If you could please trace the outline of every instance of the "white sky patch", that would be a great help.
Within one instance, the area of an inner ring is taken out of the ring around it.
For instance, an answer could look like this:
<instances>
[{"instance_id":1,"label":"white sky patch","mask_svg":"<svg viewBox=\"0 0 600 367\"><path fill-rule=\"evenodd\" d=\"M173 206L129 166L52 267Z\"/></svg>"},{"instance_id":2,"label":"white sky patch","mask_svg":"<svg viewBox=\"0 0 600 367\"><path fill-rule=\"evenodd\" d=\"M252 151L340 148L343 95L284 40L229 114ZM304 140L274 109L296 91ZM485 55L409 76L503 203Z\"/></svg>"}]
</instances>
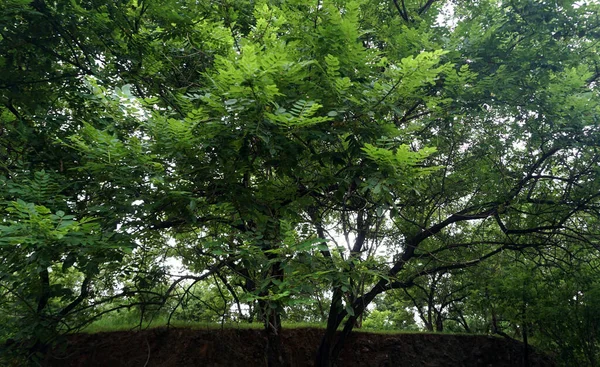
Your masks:
<instances>
[{"instance_id":1,"label":"white sky patch","mask_svg":"<svg viewBox=\"0 0 600 367\"><path fill-rule=\"evenodd\" d=\"M182 276L196 275L188 269L183 263L180 258L174 256L170 256L165 258L163 264L169 267L169 274L172 279L175 279ZM166 241L170 248L174 248L176 245L176 241L174 238L170 238Z\"/></svg>"},{"instance_id":2,"label":"white sky patch","mask_svg":"<svg viewBox=\"0 0 600 367\"><path fill-rule=\"evenodd\" d=\"M167 257L164 262L164 265L168 266L170 270L170 276L173 278L181 277L182 276L193 275L182 262L179 258L175 257Z\"/></svg>"},{"instance_id":3,"label":"white sky patch","mask_svg":"<svg viewBox=\"0 0 600 367\"><path fill-rule=\"evenodd\" d=\"M455 16L455 4L452 2L446 2L442 8L442 9L438 15L436 21L436 26L447 28L453 31L458 24L458 20Z\"/></svg>"}]
</instances>

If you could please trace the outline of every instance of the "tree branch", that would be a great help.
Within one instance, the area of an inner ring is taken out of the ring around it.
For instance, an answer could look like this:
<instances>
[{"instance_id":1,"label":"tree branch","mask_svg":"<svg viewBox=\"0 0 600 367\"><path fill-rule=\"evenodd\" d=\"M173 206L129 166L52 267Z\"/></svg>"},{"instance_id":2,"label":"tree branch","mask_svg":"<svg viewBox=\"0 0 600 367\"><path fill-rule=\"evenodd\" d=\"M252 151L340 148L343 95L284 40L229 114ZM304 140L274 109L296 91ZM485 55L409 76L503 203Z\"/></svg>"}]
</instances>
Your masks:
<instances>
[{"instance_id":1,"label":"tree branch","mask_svg":"<svg viewBox=\"0 0 600 367\"><path fill-rule=\"evenodd\" d=\"M402 0L402 6L404 10L404 11L401 9L399 5L397 0L393 0L393 2L400 16L407 22L409 21L408 15L406 12L405 3L404 5L404 0Z\"/></svg>"},{"instance_id":2,"label":"tree branch","mask_svg":"<svg viewBox=\"0 0 600 367\"><path fill-rule=\"evenodd\" d=\"M429 0L418 10L418 14L421 15L427 11L436 0Z\"/></svg>"},{"instance_id":3,"label":"tree branch","mask_svg":"<svg viewBox=\"0 0 600 367\"><path fill-rule=\"evenodd\" d=\"M452 215L445 220L427 229L421 231L416 235L406 241L406 249L402 255L401 259L398 261L390 271L390 275L394 276L403 268L405 263L414 256L416 248L426 239L438 233L443 229L454 223L465 221L488 218L497 212L497 208L495 206L490 209L479 213L469 214L467 209Z\"/></svg>"}]
</instances>

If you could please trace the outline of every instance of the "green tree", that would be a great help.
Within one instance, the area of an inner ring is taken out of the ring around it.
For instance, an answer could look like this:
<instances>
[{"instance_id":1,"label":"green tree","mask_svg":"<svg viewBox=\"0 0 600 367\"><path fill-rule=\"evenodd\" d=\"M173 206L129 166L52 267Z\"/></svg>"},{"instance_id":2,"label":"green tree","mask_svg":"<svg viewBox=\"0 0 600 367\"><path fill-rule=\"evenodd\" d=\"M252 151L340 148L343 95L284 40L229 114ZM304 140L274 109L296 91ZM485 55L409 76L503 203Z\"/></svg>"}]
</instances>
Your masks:
<instances>
[{"instance_id":1,"label":"green tree","mask_svg":"<svg viewBox=\"0 0 600 367\"><path fill-rule=\"evenodd\" d=\"M383 330L396 330L413 331L420 330L415 320L415 315L411 306L408 302L400 300L394 294L398 292L391 291L375 299L373 303L375 307L371 310L366 311L367 315L361 326L366 329Z\"/></svg>"},{"instance_id":2,"label":"green tree","mask_svg":"<svg viewBox=\"0 0 600 367\"><path fill-rule=\"evenodd\" d=\"M139 260L140 273L152 268L159 257L178 256L195 274L188 279L202 280L217 274L232 299L256 305L267 334L269 366L287 365L279 337L285 309L307 301L307 293L331 294L326 329L316 357L316 366L333 365L346 339L375 297L394 289L406 289L442 274L474 266L505 251L550 250L556 246L593 245L597 234L598 176L598 66L596 5L566 0L558 4L526 0L465 2L435 1L320 1L312 5L297 1L187 1L57 2L11 0L2 4L0 51L2 74L2 156L8 157L2 167L9 183L43 170L60 182L63 209L51 206L47 215L58 215L58 209L80 221L92 217L106 234L138 246L131 257ZM53 262L66 261L69 253L66 244L58 248ZM4 223L7 238L22 224L15 220ZM166 297L187 277L180 278L165 289ZM30 202L11 193L10 202ZM11 242L9 249L23 245L20 240Z\"/></svg>"},{"instance_id":3,"label":"green tree","mask_svg":"<svg viewBox=\"0 0 600 367\"><path fill-rule=\"evenodd\" d=\"M581 364L595 366L598 362L598 319L594 310L597 306L597 257L594 250L575 244L568 246L555 247L546 251L526 251L522 253L508 253L495 259L478 271L469 299L471 314L479 314L489 325L489 330L508 338L520 339L555 354L558 362L565 366Z\"/></svg>"}]
</instances>

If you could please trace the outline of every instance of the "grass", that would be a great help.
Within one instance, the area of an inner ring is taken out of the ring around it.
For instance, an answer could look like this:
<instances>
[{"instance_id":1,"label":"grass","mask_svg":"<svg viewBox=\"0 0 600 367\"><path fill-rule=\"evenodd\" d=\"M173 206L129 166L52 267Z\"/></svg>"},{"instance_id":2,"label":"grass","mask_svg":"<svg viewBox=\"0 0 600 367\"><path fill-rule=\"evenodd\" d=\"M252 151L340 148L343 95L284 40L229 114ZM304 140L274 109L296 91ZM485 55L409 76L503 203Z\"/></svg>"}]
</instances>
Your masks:
<instances>
[{"instance_id":1,"label":"grass","mask_svg":"<svg viewBox=\"0 0 600 367\"><path fill-rule=\"evenodd\" d=\"M145 320L140 324L140 318L138 313L127 311L122 312L117 312L106 315L93 322L80 331L84 333L92 333L118 331L125 331L157 328L169 326L178 328L207 329L211 330L224 328L231 329L263 329L262 323L258 321L253 323L229 321L222 323L211 321L188 321L178 320L173 318L169 324L167 315L160 315L153 318ZM305 328L325 328L325 323L320 324L304 322L289 322L283 321L282 325L284 329Z\"/></svg>"},{"instance_id":2,"label":"grass","mask_svg":"<svg viewBox=\"0 0 600 367\"><path fill-rule=\"evenodd\" d=\"M84 333L92 333L118 331L126 331L140 329L149 329L169 326L179 328L204 329L219 329L223 327L230 329L261 329L263 324L257 323L232 323L230 322L222 324L213 322L194 322L190 321L172 320L168 323L168 317L155 318L151 320L140 322L139 318L134 318L130 317L120 318L111 317L109 318L102 318L92 323L80 331Z\"/></svg>"},{"instance_id":3,"label":"grass","mask_svg":"<svg viewBox=\"0 0 600 367\"><path fill-rule=\"evenodd\" d=\"M198 322L175 320L171 320L170 327L180 328L201 329L206 329L210 330L223 328L232 329L262 329L263 325L259 322L250 323L242 322L228 322L223 324L212 322ZM86 327L79 332L92 333L118 331L126 331L140 329L139 320L131 321L99 319ZM303 322L283 322L281 326L285 329L312 328L325 329L325 324L318 324ZM147 329L158 328L167 326L167 319L160 318L149 322L142 322L141 329Z\"/></svg>"},{"instance_id":4,"label":"grass","mask_svg":"<svg viewBox=\"0 0 600 367\"><path fill-rule=\"evenodd\" d=\"M96 321L84 328L81 332L86 333L92 333L118 331L126 331L140 329L140 319L130 314L118 315L113 316L104 317ZM259 322L250 323L242 322L227 322L223 324L212 322L198 322L175 320L171 320L170 327L206 330L217 330L222 328L233 329L262 329L263 325ZM367 328L355 329L353 331L361 333L371 333L387 335L410 334L416 334L431 333L417 330L398 330ZM325 329L325 324L302 322L287 322L283 321L282 325L284 329L291 329L310 328ZM166 327L169 319L165 316L146 321L141 324L141 329L148 329ZM477 334L461 332L451 332L447 331L440 334L453 335L488 335L486 334Z\"/></svg>"},{"instance_id":5,"label":"grass","mask_svg":"<svg viewBox=\"0 0 600 367\"><path fill-rule=\"evenodd\" d=\"M385 329L363 328L358 329L356 328L352 331L362 333L368 333L388 335L407 334L429 334L452 335L458 335L473 336L477 335L486 336L490 336L490 334L482 333L469 333L465 332L445 331L441 332L418 330L403 330Z\"/></svg>"},{"instance_id":6,"label":"grass","mask_svg":"<svg viewBox=\"0 0 600 367\"><path fill-rule=\"evenodd\" d=\"M298 322L293 322L283 321L281 326L285 329L311 328L323 329L327 328L325 323L320 323Z\"/></svg>"}]
</instances>

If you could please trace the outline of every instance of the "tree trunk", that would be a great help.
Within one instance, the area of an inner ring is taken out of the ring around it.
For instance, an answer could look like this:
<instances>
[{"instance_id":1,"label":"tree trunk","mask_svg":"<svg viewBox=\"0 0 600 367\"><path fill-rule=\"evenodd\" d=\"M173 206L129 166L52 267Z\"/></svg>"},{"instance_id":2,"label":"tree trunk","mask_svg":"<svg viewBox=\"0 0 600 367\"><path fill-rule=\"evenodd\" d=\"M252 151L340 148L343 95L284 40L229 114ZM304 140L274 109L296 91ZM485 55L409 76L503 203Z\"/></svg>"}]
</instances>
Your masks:
<instances>
[{"instance_id":1,"label":"tree trunk","mask_svg":"<svg viewBox=\"0 0 600 367\"><path fill-rule=\"evenodd\" d=\"M270 313L265 316L265 330L267 337L266 354L268 367L285 367L289 366L281 340L281 333L282 329L281 324L281 314L272 309ZM267 303L265 307L270 307Z\"/></svg>"},{"instance_id":2,"label":"tree trunk","mask_svg":"<svg viewBox=\"0 0 600 367\"><path fill-rule=\"evenodd\" d=\"M317 352L315 363L315 367L329 367L333 365L331 355L335 338L336 331L341 321L339 314L343 311L342 298L342 290L338 287L334 289L327 323L327 327Z\"/></svg>"},{"instance_id":3,"label":"tree trunk","mask_svg":"<svg viewBox=\"0 0 600 367\"><path fill-rule=\"evenodd\" d=\"M49 273L47 269L42 269L39 274L40 278L40 290L37 301L37 311L38 315L41 315L46 307L50 298L50 288Z\"/></svg>"},{"instance_id":4,"label":"tree trunk","mask_svg":"<svg viewBox=\"0 0 600 367\"><path fill-rule=\"evenodd\" d=\"M45 312L51 296L50 287L49 273L47 269L44 269L39 272L40 288L37 300L36 317L37 327L36 325L37 332L30 342L33 342L29 347L29 359L35 363L42 358L47 351L48 347L48 343L50 338L54 332L54 325L50 325L50 319L46 318Z\"/></svg>"},{"instance_id":5,"label":"tree trunk","mask_svg":"<svg viewBox=\"0 0 600 367\"><path fill-rule=\"evenodd\" d=\"M352 306L354 316L351 316L346 320L344 328L339 334L337 340L335 340L336 331L338 327L347 315L347 312L342 307L341 299L342 295L338 288L334 293L327 328L318 350L315 362L315 367L326 367L335 366L335 363L344 345L346 339L352 331L355 325L357 320L376 296L384 291L388 282L385 280L380 280L369 292L355 300Z\"/></svg>"},{"instance_id":6,"label":"tree trunk","mask_svg":"<svg viewBox=\"0 0 600 367\"><path fill-rule=\"evenodd\" d=\"M444 321L443 317L441 313L436 311L435 321L436 325L436 332L442 332L443 330L443 321Z\"/></svg>"},{"instance_id":7,"label":"tree trunk","mask_svg":"<svg viewBox=\"0 0 600 367\"><path fill-rule=\"evenodd\" d=\"M333 336L329 336L327 330L325 336L324 336L318 349L315 361L315 367L329 367L333 365L331 358L331 354L332 346L335 334L335 330Z\"/></svg>"},{"instance_id":8,"label":"tree trunk","mask_svg":"<svg viewBox=\"0 0 600 367\"><path fill-rule=\"evenodd\" d=\"M289 362L286 357L284 349L281 340L281 333L282 329L281 324L281 310L280 305L267 301L260 301L261 310L262 314L267 338L266 353L268 367L285 367L289 366ZM272 265L271 274L273 278L282 281L284 277L284 271L281 266L281 262L277 262Z\"/></svg>"},{"instance_id":9,"label":"tree trunk","mask_svg":"<svg viewBox=\"0 0 600 367\"><path fill-rule=\"evenodd\" d=\"M461 310L459 310L458 313L460 322L464 328L466 333L471 333L471 330Z\"/></svg>"},{"instance_id":10,"label":"tree trunk","mask_svg":"<svg viewBox=\"0 0 600 367\"><path fill-rule=\"evenodd\" d=\"M424 321L424 325L427 331L432 332L434 331L433 324L430 322L426 320Z\"/></svg>"},{"instance_id":11,"label":"tree trunk","mask_svg":"<svg viewBox=\"0 0 600 367\"><path fill-rule=\"evenodd\" d=\"M523 360L523 365L524 367L528 367L530 366L529 359L529 346L528 339L527 324L523 322L523 341L524 345Z\"/></svg>"},{"instance_id":12,"label":"tree trunk","mask_svg":"<svg viewBox=\"0 0 600 367\"><path fill-rule=\"evenodd\" d=\"M527 310L526 295L524 291L523 293L522 316L522 335L524 347L523 358L523 367L530 367L529 354L528 328L527 317Z\"/></svg>"}]
</instances>

